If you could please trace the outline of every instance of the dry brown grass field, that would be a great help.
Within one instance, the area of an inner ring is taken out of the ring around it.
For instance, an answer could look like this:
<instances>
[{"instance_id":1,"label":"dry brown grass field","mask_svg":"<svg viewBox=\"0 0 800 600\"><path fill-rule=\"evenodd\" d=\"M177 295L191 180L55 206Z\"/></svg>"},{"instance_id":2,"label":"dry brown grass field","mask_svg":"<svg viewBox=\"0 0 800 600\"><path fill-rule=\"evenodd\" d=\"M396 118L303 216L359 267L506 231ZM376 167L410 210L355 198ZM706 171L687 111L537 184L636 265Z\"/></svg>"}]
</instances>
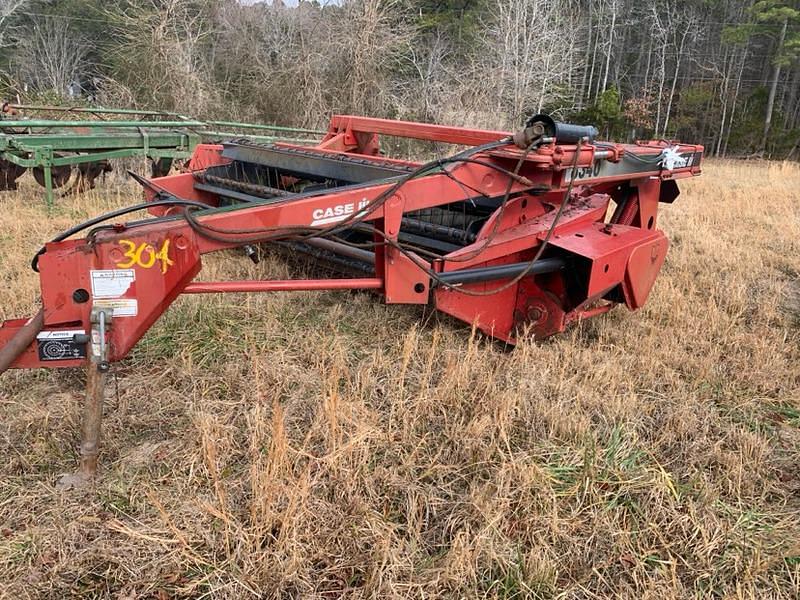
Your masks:
<instances>
[{"instance_id":1,"label":"dry brown grass field","mask_svg":"<svg viewBox=\"0 0 800 600\"><path fill-rule=\"evenodd\" d=\"M417 308L384 306L368 293L308 293L182 298L151 331L129 359L115 367L106 402L101 476L92 489L60 493L53 483L76 465L83 387L82 372L12 372L0 377L0 595L4 598L659 598L799 598L800 588L800 169L799 165L709 161L702 177L682 184L682 197L662 210L661 226L671 238L671 251L646 308L635 314L619 309L545 342L524 342L511 352L457 323ZM39 188L26 178L22 191L0 195L0 318L34 314L38 285L28 261L41 242L72 223L137 198L135 188L121 182L46 210ZM205 277L287 275L284 261L271 257L256 266L234 252L207 259Z\"/></svg>"}]
</instances>

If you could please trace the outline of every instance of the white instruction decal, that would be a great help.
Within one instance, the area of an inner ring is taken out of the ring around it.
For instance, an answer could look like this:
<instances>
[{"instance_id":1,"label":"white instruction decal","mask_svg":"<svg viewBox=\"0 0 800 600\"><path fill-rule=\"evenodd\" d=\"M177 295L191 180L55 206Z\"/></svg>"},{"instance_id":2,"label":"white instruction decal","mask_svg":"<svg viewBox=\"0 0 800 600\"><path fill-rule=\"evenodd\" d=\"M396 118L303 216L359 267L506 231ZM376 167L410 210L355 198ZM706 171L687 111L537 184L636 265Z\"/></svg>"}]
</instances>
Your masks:
<instances>
[{"instance_id":1,"label":"white instruction decal","mask_svg":"<svg viewBox=\"0 0 800 600\"><path fill-rule=\"evenodd\" d=\"M85 330L82 329L78 330L47 331L40 332L36 337L37 340L72 340L74 335L81 335L85 334Z\"/></svg>"},{"instance_id":2,"label":"white instruction decal","mask_svg":"<svg viewBox=\"0 0 800 600\"><path fill-rule=\"evenodd\" d=\"M135 280L135 271L132 269L113 269L109 270L90 270L92 293L93 297L98 298L118 298L125 294L131 285Z\"/></svg>"},{"instance_id":3,"label":"white instruction decal","mask_svg":"<svg viewBox=\"0 0 800 600\"><path fill-rule=\"evenodd\" d=\"M76 337L85 335L85 330L75 330L43 331L36 335L38 355L40 361L50 361L73 360L86 358L86 347L85 340Z\"/></svg>"},{"instance_id":4,"label":"white instruction decal","mask_svg":"<svg viewBox=\"0 0 800 600\"><path fill-rule=\"evenodd\" d=\"M135 317L138 313L138 301L134 299L114 298L116 299L94 299L93 306L97 308L108 308L112 309L112 318L125 317Z\"/></svg>"}]
</instances>

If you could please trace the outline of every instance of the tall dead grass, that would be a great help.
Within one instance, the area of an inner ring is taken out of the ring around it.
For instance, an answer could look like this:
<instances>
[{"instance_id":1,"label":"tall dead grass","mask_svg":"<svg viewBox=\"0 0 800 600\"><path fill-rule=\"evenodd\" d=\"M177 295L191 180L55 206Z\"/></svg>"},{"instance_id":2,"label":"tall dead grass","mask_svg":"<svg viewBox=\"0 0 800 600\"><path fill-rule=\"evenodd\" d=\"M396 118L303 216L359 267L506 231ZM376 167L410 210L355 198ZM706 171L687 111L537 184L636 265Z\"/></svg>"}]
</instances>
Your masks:
<instances>
[{"instance_id":1,"label":"tall dead grass","mask_svg":"<svg viewBox=\"0 0 800 600\"><path fill-rule=\"evenodd\" d=\"M102 477L92 491L58 493L53 480L76 463L82 387L80 372L18 372L0 380L0 447L5 457L0 470L0 597L219 598L430 598L796 598L800 593L800 284L800 167L786 164L710 162L703 177L682 184L683 196L662 211L661 224L673 241L669 257L647 306L637 314L618 310L542 343L522 343L510 353L465 327L421 309L383 306L367 293L240 295L180 299L114 374L107 400ZM48 214L35 187L0 197L0 317L30 314L38 285L27 261L42 241L82 217L131 200L130 188L109 186L91 195L64 201ZM287 266L272 258L255 267L232 253L207 260L208 277L283 275Z\"/></svg>"}]
</instances>

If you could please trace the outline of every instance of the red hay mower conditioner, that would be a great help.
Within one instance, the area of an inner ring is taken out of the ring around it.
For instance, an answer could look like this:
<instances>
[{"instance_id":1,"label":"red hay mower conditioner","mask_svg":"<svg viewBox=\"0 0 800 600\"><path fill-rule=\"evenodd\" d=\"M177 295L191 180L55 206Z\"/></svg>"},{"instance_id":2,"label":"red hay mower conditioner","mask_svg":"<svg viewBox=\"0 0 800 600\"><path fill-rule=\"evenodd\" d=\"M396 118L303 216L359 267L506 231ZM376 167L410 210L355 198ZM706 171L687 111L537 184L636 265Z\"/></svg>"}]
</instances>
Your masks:
<instances>
[{"instance_id":1,"label":"red hay mower conditioner","mask_svg":"<svg viewBox=\"0 0 800 600\"><path fill-rule=\"evenodd\" d=\"M698 175L704 147L660 141L627 145L595 141L596 128L557 123L546 115L536 115L516 134L349 116L334 116L322 141L313 148L285 143L260 144L244 141L198 146L185 173L141 181L148 203L112 212L72 228L44 246L32 263L40 276L43 309L33 318L5 321L0 328L0 369L88 366L87 404L79 481L88 479L95 471L103 386L110 363L121 360L180 294L306 290L371 289L391 304L426 304L473 325L488 335L513 344L520 334L541 338L563 331L570 323L604 313L619 303L635 310L644 304L665 258L669 241L656 226L659 202L671 203L679 194L675 180ZM347 278L250 281L197 281L203 254L239 246L256 258L255 244L272 243L308 255L347 274ZM467 149L424 164L382 156L378 135L453 144ZM153 218L120 224L114 219L147 206ZM89 231L83 239L71 237L81 231Z\"/></svg>"}]
</instances>

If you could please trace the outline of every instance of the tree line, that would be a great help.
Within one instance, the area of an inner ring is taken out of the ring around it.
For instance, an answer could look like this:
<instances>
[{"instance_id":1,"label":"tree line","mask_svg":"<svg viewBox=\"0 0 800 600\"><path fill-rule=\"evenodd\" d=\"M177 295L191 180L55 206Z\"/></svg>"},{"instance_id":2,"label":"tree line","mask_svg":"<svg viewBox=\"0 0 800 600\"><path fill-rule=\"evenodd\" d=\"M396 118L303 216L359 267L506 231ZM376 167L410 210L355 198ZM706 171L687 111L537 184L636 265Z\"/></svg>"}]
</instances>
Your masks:
<instances>
[{"instance_id":1,"label":"tree line","mask_svg":"<svg viewBox=\"0 0 800 600\"><path fill-rule=\"evenodd\" d=\"M800 159L800 0L349 0L284 3L225 0L0 0L0 93L15 100L162 108L206 118L210 116L320 127L334 111L471 126L513 129L534 112L549 112L560 118L598 125L606 137L621 140L667 138L703 143L711 155Z\"/></svg>"}]
</instances>

